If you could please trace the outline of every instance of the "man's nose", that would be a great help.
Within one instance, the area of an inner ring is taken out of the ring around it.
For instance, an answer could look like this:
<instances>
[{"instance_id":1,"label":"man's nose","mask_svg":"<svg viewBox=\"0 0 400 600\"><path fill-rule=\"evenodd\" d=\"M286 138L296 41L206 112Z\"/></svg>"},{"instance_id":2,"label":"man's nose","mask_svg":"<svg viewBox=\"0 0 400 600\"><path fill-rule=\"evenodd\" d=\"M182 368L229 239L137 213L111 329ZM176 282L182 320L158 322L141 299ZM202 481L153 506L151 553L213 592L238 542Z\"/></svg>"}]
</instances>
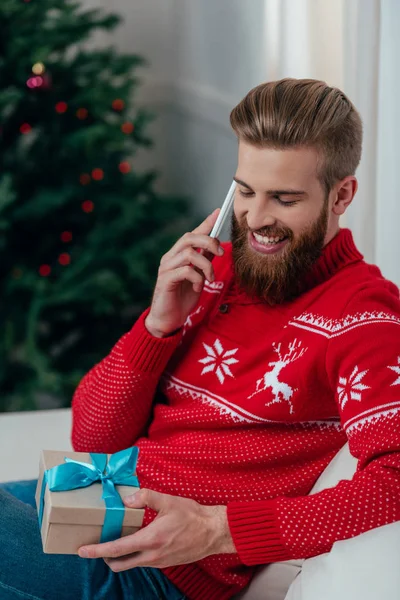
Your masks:
<instances>
[{"instance_id":1,"label":"man's nose","mask_svg":"<svg viewBox=\"0 0 400 600\"><path fill-rule=\"evenodd\" d=\"M251 204L248 208L246 218L249 229L256 231L264 227L268 227L272 226L276 224L276 219L271 212L268 201L267 203L264 198L253 198Z\"/></svg>"}]
</instances>

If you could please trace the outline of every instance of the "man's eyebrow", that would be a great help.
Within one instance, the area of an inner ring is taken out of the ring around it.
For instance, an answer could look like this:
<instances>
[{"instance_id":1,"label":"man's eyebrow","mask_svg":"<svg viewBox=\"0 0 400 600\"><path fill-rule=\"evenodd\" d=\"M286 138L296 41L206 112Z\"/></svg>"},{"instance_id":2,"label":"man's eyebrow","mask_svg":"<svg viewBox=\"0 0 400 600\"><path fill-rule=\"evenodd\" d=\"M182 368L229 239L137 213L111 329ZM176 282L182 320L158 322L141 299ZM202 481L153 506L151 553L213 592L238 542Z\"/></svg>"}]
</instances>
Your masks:
<instances>
[{"instance_id":1,"label":"man's eyebrow","mask_svg":"<svg viewBox=\"0 0 400 600\"><path fill-rule=\"evenodd\" d=\"M267 194L272 195L295 195L299 196L300 195L307 196L308 194L303 190L297 190L289 189L285 190L281 189L281 190L277 189L273 190L271 189L266 191ZM251 187L248 184L241 180L235 177L233 177L234 181L252 191L253 191Z\"/></svg>"},{"instance_id":2,"label":"man's eyebrow","mask_svg":"<svg viewBox=\"0 0 400 600\"><path fill-rule=\"evenodd\" d=\"M253 191L251 187L243 181L235 177L233 177L233 180L237 183L243 186L252 191Z\"/></svg>"}]
</instances>

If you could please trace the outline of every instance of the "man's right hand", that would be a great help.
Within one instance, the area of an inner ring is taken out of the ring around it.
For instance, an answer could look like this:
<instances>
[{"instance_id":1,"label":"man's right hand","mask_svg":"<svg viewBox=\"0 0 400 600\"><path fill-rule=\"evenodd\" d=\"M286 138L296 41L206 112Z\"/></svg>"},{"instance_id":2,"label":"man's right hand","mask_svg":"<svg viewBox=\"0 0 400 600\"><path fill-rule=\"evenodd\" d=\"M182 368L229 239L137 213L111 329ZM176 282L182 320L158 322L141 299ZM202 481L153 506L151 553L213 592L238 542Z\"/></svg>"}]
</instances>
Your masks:
<instances>
[{"instance_id":1,"label":"man's right hand","mask_svg":"<svg viewBox=\"0 0 400 600\"><path fill-rule=\"evenodd\" d=\"M150 311L145 322L146 329L155 337L165 337L181 328L197 303L202 290L205 279L211 282L214 280L214 272L211 260L214 255L223 255L223 250L218 240L208 236L218 217L219 208L212 213L198 227L191 232L183 235L170 250L161 259Z\"/></svg>"}]
</instances>

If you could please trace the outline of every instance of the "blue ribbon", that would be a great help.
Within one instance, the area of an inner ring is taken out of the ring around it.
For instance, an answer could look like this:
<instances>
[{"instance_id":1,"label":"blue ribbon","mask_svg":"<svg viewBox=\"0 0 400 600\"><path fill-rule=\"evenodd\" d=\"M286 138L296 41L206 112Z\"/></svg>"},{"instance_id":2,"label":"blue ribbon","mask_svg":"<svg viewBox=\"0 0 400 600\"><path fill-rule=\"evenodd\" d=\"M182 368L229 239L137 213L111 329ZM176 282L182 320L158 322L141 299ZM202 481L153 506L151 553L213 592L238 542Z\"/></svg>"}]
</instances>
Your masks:
<instances>
[{"instance_id":1,"label":"blue ribbon","mask_svg":"<svg viewBox=\"0 0 400 600\"><path fill-rule=\"evenodd\" d=\"M44 498L46 486L52 491L65 491L89 486L96 482L101 481L103 490L102 497L105 503L106 509L100 542L111 541L120 538L125 511L125 507L114 485L125 485L139 487L138 478L133 474L136 469L139 448L134 446L111 455L107 464L107 454L89 453L93 464L76 461L67 457L64 458L65 462L44 472L39 507L39 525L42 526L44 507Z\"/></svg>"}]
</instances>

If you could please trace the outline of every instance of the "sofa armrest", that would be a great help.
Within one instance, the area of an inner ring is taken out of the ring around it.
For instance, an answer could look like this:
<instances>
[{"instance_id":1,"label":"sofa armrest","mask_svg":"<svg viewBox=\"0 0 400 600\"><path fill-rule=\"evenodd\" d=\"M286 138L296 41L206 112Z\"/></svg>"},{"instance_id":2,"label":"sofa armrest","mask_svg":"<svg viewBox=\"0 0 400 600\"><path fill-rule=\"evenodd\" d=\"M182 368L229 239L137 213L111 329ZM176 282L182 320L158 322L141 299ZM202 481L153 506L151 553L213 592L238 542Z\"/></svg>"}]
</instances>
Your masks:
<instances>
[{"instance_id":1,"label":"sofa armrest","mask_svg":"<svg viewBox=\"0 0 400 600\"><path fill-rule=\"evenodd\" d=\"M71 450L70 434L71 430L71 409L55 409L54 410L32 411L0 414L0 455L3 459L0 463L0 482L28 479L34 479L38 477L40 451L44 449L63 450Z\"/></svg>"}]
</instances>

